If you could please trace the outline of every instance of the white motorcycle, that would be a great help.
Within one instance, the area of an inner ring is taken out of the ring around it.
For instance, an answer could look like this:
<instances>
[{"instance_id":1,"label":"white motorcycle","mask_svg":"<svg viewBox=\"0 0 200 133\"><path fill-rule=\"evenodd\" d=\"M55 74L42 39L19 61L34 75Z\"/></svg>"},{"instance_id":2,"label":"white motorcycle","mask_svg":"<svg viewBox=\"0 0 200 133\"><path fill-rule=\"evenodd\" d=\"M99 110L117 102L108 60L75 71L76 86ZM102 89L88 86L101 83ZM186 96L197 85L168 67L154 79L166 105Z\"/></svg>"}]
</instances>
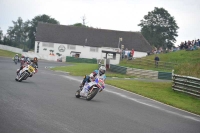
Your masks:
<instances>
[{"instance_id":1,"label":"white motorcycle","mask_svg":"<svg viewBox=\"0 0 200 133\"><path fill-rule=\"evenodd\" d=\"M86 84L84 85L89 87L88 92L89 93L81 93L81 92L83 88L82 86L79 90L77 90L75 94L76 98L78 98L82 97L89 101L95 97L97 93L102 91L104 89L105 85L104 80L97 78L96 79L96 80L92 82L88 83L84 83Z\"/></svg>"},{"instance_id":2,"label":"white motorcycle","mask_svg":"<svg viewBox=\"0 0 200 133\"><path fill-rule=\"evenodd\" d=\"M17 81L22 82L20 81L25 80L29 77L32 77L34 73L35 75L36 71L37 65L36 65L32 63L33 64L28 65L24 67L23 68L23 69L19 71L18 76L14 79Z\"/></svg>"}]
</instances>

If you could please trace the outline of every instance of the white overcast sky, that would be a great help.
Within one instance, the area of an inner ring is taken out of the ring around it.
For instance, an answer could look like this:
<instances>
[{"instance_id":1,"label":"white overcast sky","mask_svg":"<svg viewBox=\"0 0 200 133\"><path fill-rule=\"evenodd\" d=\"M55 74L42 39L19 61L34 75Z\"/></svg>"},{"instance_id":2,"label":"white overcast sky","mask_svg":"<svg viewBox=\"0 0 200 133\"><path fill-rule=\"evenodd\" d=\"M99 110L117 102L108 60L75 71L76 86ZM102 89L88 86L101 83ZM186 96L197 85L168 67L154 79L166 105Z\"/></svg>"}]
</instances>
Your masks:
<instances>
[{"instance_id":1,"label":"white overcast sky","mask_svg":"<svg viewBox=\"0 0 200 133\"><path fill-rule=\"evenodd\" d=\"M137 26L143 18L150 11L154 10L154 7L162 7L168 11L175 19L179 27L177 40L176 45L180 44L182 40L183 41L188 40L200 39L200 0L0 0L0 27L5 35L9 26L13 26L12 21L16 21L18 17L22 18L24 22L28 20L32 20L35 16L45 14L59 21L63 25L68 25L76 23L82 23L82 18L85 14L86 20L86 25L103 29L107 29L125 31L140 31L141 27Z\"/></svg>"}]
</instances>

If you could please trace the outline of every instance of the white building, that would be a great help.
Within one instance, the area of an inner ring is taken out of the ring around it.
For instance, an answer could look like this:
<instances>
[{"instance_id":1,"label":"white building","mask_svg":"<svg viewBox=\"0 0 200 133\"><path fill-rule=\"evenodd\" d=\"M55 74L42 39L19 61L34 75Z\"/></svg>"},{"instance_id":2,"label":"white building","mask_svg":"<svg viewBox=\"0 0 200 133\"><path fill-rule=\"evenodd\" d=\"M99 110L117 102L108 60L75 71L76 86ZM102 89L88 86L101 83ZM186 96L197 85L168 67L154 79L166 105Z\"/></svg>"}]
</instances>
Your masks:
<instances>
[{"instance_id":1,"label":"white building","mask_svg":"<svg viewBox=\"0 0 200 133\"><path fill-rule=\"evenodd\" d=\"M35 53L45 56L49 56L49 58L53 57L58 57L58 55L62 55L64 57L69 56L73 56L81 58L86 58L93 59L91 58L100 59L106 59L110 58L110 64L118 64L120 59L119 51L121 46L130 50L133 49L135 50L134 57L142 57L147 55L147 51L151 51L151 46L141 34L137 32L131 32L119 31L99 29L84 27L67 26L61 25L50 24L42 23L38 23L35 42Z\"/></svg>"}]
</instances>

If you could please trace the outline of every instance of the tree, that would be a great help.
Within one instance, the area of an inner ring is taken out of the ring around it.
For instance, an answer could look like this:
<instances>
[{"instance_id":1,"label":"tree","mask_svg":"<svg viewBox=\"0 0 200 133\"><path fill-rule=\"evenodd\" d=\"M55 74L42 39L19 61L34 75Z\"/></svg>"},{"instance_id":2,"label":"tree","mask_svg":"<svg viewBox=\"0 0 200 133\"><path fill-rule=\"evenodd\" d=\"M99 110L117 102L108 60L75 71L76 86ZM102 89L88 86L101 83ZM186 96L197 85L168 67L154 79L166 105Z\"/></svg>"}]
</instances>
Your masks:
<instances>
[{"instance_id":1,"label":"tree","mask_svg":"<svg viewBox=\"0 0 200 133\"><path fill-rule=\"evenodd\" d=\"M3 41L2 42L3 39L3 32L0 27L0 45Z\"/></svg>"},{"instance_id":2,"label":"tree","mask_svg":"<svg viewBox=\"0 0 200 133\"><path fill-rule=\"evenodd\" d=\"M27 37L24 31L24 26L25 28L23 21L21 17L18 17L17 21L12 21L14 26L12 27L13 26L9 27L9 29L7 31L7 35L9 35L5 38L9 39L10 45L20 47L20 45L25 43L27 41Z\"/></svg>"},{"instance_id":3,"label":"tree","mask_svg":"<svg viewBox=\"0 0 200 133\"><path fill-rule=\"evenodd\" d=\"M38 22L48 23L55 24L59 24L59 21L55 20L55 19L50 17L50 16L43 14L44 15L34 17L31 21L28 20L25 25L26 25L26 31L30 40L30 48L33 49L34 47L35 42L36 28L38 24Z\"/></svg>"},{"instance_id":4,"label":"tree","mask_svg":"<svg viewBox=\"0 0 200 133\"><path fill-rule=\"evenodd\" d=\"M149 14L147 15L145 15L144 18L138 26L141 26L141 32L142 34L147 40L150 44L155 46L158 47L162 46L162 47L166 48L166 47L170 48L175 45L174 44L176 41L175 37L177 37L178 36L177 31L179 27L178 27L174 18L168 12L168 11L163 8L154 7L156 8L152 11L147 13Z\"/></svg>"}]
</instances>

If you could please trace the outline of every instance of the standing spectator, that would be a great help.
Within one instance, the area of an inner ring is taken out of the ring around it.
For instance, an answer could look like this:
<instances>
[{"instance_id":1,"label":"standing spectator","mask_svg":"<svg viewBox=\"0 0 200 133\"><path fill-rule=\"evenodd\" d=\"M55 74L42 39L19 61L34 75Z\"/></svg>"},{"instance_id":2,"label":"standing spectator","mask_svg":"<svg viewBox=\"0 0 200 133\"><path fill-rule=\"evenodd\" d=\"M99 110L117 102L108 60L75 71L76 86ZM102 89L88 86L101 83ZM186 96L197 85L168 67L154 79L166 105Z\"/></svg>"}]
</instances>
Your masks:
<instances>
[{"instance_id":1,"label":"standing spectator","mask_svg":"<svg viewBox=\"0 0 200 133\"><path fill-rule=\"evenodd\" d=\"M125 50L122 50L122 59L126 58L125 57Z\"/></svg>"},{"instance_id":2,"label":"standing spectator","mask_svg":"<svg viewBox=\"0 0 200 133\"><path fill-rule=\"evenodd\" d=\"M133 58L134 55L134 50L133 48L131 52Z\"/></svg>"},{"instance_id":3,"label":"standing spectator","mask_svg":"<svg viewBox=\"0 0 200 133\"><path fill-rule=\"evenodd\" d=\"M154 61L155 59L155 67L158 67L158 63L160 59L159 58L156 54Z\"/></svg>"},{"instance_id":4,"label":"standing spectator","mask_svg":"<svg viewBox=\"0 0 200 133\"><path fill-rule=\"evenodd\" d=\"M125 54L125 60L128 56L128 52L129 52L127 48L126 47Z\"/></svg>"}]
</instances>

